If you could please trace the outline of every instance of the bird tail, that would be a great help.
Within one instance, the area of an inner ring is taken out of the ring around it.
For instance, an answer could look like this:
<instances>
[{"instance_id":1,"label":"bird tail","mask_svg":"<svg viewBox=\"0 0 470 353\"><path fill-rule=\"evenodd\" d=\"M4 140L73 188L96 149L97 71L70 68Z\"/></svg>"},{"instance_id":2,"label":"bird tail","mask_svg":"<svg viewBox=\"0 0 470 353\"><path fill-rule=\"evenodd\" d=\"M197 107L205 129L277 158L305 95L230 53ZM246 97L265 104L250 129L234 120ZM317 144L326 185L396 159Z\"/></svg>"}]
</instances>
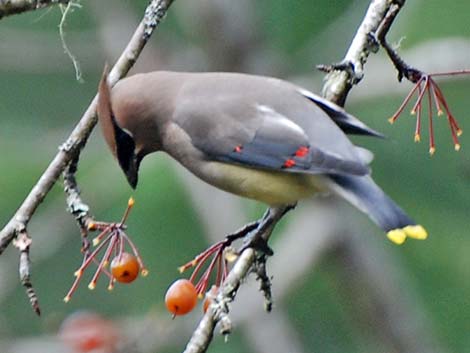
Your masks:
<instances>
[{"instance_id":1,"label":"bird tail","mask_svg":"<svg viewBox=\"0 0 470 353\"><path fill-rule=\"evenodd\" d=\"M421 225L417 225L393 200L389 198L373 180L370 176L358 176L330 175L330 180L333 182L331 186L333 190L370 217L377 225L387 232L387 237L396 244L402 244L408 237L416 239L426 239L427 235L426 231Z\"/></svg>"}]
</instances>

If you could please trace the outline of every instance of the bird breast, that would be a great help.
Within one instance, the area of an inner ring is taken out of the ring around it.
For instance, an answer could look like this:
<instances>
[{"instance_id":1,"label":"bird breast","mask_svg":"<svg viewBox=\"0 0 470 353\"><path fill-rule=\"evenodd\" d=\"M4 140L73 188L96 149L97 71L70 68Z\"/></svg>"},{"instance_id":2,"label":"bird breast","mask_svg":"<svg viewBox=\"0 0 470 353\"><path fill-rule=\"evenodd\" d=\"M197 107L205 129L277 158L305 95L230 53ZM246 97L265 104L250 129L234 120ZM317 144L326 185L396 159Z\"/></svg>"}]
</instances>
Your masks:
<instances>
[{"instance_id":1,"label":"bird breast","mask_svg":"<svg viewBox=\"0 0 470 353\"><path fill-rule=\"evenodd\" d=\"M272 206L287 204L293 204L301 199L309 197L319 191L323 191L320 181L321 177L302 173L291 173L250 168L233 164L209 161L202 164L200 169L197 174L200 178L213 185L223 190L242 196L260 201Z\"/></svg>"}]
</instances>

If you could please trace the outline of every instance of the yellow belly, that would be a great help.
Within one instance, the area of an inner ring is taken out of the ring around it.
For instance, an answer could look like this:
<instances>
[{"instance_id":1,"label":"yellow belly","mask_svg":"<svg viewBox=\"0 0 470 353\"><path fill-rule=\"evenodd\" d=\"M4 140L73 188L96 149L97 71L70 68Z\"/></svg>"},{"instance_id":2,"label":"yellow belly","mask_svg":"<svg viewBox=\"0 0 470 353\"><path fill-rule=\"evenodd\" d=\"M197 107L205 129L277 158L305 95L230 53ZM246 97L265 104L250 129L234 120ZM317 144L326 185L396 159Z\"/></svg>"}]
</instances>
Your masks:
<instances>
[{"instance_id":1,"label":"yellow belly","mask_svg":"<svg viewBox=\"0 0 470 353\"><path fill-rule=\"evenodd\" d=\"M207 162L201 171L203 173L197 173L202 179L215 186L226 191L245 197L260 201L272 206L286 204L292 204L301 199L309 197L319 191L322 191L318 178L310 174L281 172L258 169L253 169L236 165L217 162Z\"/></svg>"}]
</instances>

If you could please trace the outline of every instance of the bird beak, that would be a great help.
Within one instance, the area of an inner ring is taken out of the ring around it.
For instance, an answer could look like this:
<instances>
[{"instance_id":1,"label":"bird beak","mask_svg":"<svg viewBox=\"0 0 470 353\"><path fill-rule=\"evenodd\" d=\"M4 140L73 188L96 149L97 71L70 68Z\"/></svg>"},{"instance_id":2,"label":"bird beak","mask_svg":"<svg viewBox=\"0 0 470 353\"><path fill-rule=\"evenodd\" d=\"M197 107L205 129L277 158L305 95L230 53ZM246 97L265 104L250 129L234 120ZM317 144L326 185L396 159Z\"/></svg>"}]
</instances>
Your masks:
<instances>
[{"instance_id":1,"label":"bird beak","mask_svg":"<svg viewBox=\"0 0 470 353\"><path fill-rule=\"evenodd\" d=\"M105 67L99 87L98 106L97 111L103 135L108 145L118 161L125 174L128 181L132 188L136 187L138 179L138 170L142 157L135 154L135 142L132 134L128 131L120 127L117 122L111 107L110 90L107 80L107 67Z\"/></svg>"}]
</instances>

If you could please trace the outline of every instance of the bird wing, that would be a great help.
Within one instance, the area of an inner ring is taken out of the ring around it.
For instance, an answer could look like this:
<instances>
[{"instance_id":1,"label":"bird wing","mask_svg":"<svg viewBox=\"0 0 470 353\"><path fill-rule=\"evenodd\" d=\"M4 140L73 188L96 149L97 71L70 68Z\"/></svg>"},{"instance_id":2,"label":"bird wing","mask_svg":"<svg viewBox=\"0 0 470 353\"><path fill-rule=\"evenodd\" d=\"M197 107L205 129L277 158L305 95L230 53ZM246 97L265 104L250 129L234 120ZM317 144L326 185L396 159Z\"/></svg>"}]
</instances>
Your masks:
<instances>
[{"instance_id":1,"label":"bird wing","mask_svg":"<svg viewBox=\"0 0 470 353\"><path fill-rule=\"evenodd\" d=\"M348 113L341 107L320 96L317 95L303 88L297 88L298 92L303 96L319 106L345 133L349 134L366 135L384 138L384 135L374 130L352 115Z\"/></svg>"},{"instance_id":2,"label":"bird wing","mask_svg":"<svg viewBox=\"0 0 470 353\"><path fill-rule=\"evenodd\" d=\"M267 101L261 96L257 97L256 90L252 89L252 97L248 99L242 90L240 95L236 89L234 94L220 90L215 90L207 96L199 90L197 95L194 88L190 94L180 94L178 98L178 106L174 113L173 121L177 123L189 136L194 147L203 152L207 159L265 169L316 174L330 173L335 174L341 174L364 175L369 173L369 167L359 158L351 158L351 152L341 154L336 148L328 149L327 146L317 145L302 127L284 114L278 111L270 104L257 103ZM330 123L330 127L339 131L340 135L347 139L340 130L320 108L315 113L321 112L324 119ZM307 107L314 104L304 100ZM300 99L305 100L302 96L294 92ZM355 147L350 143L351 149Z\"/></svg>"}]
</instances>

